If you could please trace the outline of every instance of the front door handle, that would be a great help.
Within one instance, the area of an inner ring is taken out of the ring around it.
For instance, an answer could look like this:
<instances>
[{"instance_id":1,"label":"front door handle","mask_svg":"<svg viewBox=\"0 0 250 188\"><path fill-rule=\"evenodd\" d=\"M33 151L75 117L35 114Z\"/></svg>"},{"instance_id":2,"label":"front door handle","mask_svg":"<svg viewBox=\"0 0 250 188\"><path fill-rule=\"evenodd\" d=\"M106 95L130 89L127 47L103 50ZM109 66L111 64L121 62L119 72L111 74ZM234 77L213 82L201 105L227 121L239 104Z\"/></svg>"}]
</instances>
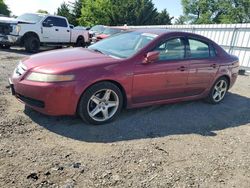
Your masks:
<instances>
[{"instance_id":1,"label":"front door handle","mask_svg":"<svg viewBox=\"0 0 250 188\"><path fill-rule=\"evenodd\" d=\"M59 31L59 29L55 29L55 31Z\"/></svg>"},{"instance_id":2,"label":"front door handle","mask_svg":"<svg viewBox=\"0 0 250 188\"><path fill-rule=\"evenodd\" d=\"M188 69L184 66L182 66L177 69L177 70L184 71Z\"/></svg>"}]
</instances>

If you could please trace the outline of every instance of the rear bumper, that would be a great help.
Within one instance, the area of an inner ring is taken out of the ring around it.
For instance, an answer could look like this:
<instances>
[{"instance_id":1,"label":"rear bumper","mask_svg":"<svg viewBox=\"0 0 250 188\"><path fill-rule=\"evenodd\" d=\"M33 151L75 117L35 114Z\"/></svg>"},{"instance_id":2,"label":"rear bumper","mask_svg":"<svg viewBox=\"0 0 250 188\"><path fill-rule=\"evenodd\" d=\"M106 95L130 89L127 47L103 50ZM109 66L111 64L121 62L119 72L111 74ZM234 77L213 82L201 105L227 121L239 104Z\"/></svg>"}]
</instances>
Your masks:
<instances>
[{"instance_id":1,"label":"rear bumper","mask_svg":"<svg viewBox=\"0 0 250 188\"><path fill-rule=\"evenodd\" d=\"M19 42L21 37L20 36L10 35L1 35L0 33L0 44L8 45L12 45L20 43Z\"/></svg>"},{"instance_id":2,"label":"rear bumper","mask_svg":"<svg viewBox=\"0 0 250 188\"><path fill-rule=\"evenodd\" d=\"M12 84L11 88L15 91L13 92L17 99L33 109L47 115L57 116L62 115L75 115L77 107L79 96L76 91L76 82L53 83L49 83L33 82L25 80L19 81L20 82L13 80L9 79Z\"/></svg>"}]
</instances>

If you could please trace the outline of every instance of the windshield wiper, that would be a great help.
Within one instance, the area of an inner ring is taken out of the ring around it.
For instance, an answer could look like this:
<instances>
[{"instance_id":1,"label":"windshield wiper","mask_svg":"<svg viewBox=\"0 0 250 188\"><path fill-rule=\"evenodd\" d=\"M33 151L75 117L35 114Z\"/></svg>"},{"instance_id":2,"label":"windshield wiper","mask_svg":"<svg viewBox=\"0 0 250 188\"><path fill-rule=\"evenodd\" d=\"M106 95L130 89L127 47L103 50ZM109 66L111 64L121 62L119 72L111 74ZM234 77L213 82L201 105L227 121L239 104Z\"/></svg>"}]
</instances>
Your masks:
<instances>
[{"instance_id":1,"label":"windshield wiper","mask_svg":"<svg viewBox=\"0 0 250 188\"><path fill-rule=\"evenodd\" d=\"M105 53L100 50L96 49L92 49L93 51L106 55Z\"/></svg>"}]
</instances>

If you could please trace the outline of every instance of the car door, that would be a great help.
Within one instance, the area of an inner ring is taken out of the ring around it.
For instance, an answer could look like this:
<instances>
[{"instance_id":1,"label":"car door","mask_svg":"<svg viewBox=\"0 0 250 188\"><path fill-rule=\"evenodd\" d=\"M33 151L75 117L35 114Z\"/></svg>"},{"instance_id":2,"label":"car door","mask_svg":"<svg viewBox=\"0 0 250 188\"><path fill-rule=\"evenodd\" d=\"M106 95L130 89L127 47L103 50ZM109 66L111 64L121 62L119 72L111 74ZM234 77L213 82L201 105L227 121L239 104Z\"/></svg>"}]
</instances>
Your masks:
<instances>
[{"instance_id":1,"label":"car door","mask_svg":"<svg viewBox=\"0 0 250 188\"><path fill-rule=\"evenodd\" d=\"M58 31L57 29L58 35L58 42L61 43L69 43L70 41L70 37L71 33L70 32L70 28L68 23L66 19L64 18L57 17L55 18L56 20L56 25L58 28L57 27Z\"/></svg>"},{"instance_id":2,"label":"car door","mask_svg":"<svg viewBox=\"0 0 250 188\"><path fill-rule=\"evenodd\" d=\"M159 51L159 60L155 62L147 64L140 63L136 64L134 72L133 85L133 102L136 103L150 102L169 99L177 98L182 97L186 95L185 90L188 78L189 67L188 63L185 59L186 54L185 51L185 39L181 37L176 37L167 40L159 44L153 51Z\"/></svg>"},{"instance_id":3,"label":"car door","mask_svg":"<svg viewBox=\"0 0 250 188\"><path fill-rule=\"evenodd\" d=\"M58 37L58 27L56 26L56 22L55 17L49 16L43 21L41 31L42 36L42 40L41 40L42 42L51 43L57 43L59 42Z\"/></svg>"},{"instance_id":4,"label":"car door","mask_svg":"<svg viewBox=\"0 0 250 188\"><path fill-rule=\"evenodd\" d=\"M213 80L219 68L218 62L216 60L216 54L214 49L211 44L207 42L200 39L190 38L188 38L188 57L190 61L188 84L188 87L187 92L189 92L191 96L192 95L198 95L200 94L208 88Z\"/></svg>"}]
</instances>

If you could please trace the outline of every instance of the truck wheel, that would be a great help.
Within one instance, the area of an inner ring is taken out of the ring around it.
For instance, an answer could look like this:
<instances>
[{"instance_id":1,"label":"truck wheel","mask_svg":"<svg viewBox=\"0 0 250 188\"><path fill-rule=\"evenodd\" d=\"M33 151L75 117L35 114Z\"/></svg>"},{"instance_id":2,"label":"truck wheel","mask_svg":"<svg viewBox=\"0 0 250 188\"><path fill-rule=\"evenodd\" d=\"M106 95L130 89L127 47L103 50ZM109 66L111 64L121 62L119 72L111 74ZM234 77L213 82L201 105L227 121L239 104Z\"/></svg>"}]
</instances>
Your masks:
<instances>
[{"instance_id":1,"label":"truck wheel","mask_svg":"<svg viewBox=\"0 0 250 188\"><path fill-rule=\"evenodd\" d=\"M24 43L25 48L27 52L34 53L38 52L40 48L40 43L39 39L33 36L31 36L27 38Z\"/></svg>"},{"instance_id":2,"label":"truck wheel","mask_svg":"<svg viewBox=\"0 0 250 188\"><path fill-rule=\"evenodd\" d=\"M77 40L76 45L74 46L79 47L85 47L86 45L85 41L83 37L79 37Z\"/></svg>"}]
</instances>

